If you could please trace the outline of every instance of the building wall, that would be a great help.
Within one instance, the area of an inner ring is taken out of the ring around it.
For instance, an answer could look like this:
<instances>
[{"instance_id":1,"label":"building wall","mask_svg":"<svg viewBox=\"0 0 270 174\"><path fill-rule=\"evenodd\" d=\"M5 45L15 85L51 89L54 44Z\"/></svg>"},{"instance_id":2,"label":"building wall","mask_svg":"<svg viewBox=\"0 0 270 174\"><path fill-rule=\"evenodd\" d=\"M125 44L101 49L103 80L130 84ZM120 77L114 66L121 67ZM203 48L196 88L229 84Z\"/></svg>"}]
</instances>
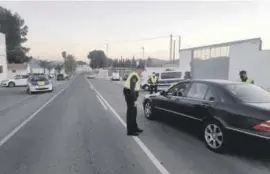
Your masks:
<instances>
[{"instance_id":1,"label":"building wall","mask_svg":"<svg viewBox=\"0 0 270 174\"><path fill-rule=\"evenodd\" d=\"M242 70L246 70L249 76L254 79L255 83L260 86L264 88L270 88L270 81L269 77L270 71L270 50L260 50L261 45L260 41L250 41L252 42L248 42L231 46L230 57L229 78L229 80L238 81L239 81L239 71Z\"/></svg>"},{"instance_id":2,"label":"building wall","mask_svg":"<svg viewBox=\"0 0 270 174\"><path fill-rule=\"evenodd\" d=\"M10 69L8 69L8 78L12 78L17 75L27 75L28 74L27 69L20 69L18 70L17 68L16 72L12 72L12 70Z\"/></svg>"},{"instance_id":3,"label":"building wall","mask_svg":"<svg viewBox=\"0 0 270 174\"><path fill-rule=\"evenodd\" d=\"M7 64L6 49L5 35L2 33L0 33L0 64L2 71L2 73L0 73L0 83L3 80L7 79L8 70L7 69Z\"/></svg>"},{"instance_id":4,"label":"building wall","mask_svg":"<svg viewBox=\"0 0 270 174\"><path fill-rule=\"evenodd\" d=\"M191 65L190 63L192 59L192 50L182 50L181 52L180 50L180 54L179 67L180 69L188 71L191 71Z\"/></svg>"}]
</instances>

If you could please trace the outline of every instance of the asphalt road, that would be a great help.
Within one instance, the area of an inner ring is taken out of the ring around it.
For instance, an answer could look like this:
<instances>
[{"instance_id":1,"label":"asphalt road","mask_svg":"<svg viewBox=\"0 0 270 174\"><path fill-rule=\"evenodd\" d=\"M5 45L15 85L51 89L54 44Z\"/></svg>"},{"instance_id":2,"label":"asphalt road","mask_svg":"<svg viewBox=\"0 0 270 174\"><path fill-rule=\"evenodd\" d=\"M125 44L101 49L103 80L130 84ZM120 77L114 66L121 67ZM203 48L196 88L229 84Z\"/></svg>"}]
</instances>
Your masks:
<instances>
[{"instance_id":1,"label":"asphalt road","mask_svg":"<svg viewBox=\"0 0 270 174\"><path fill-rule=\"evenodd\" d=\"M125 120L126 107L122 92L122 86L113 82L99 79L92 79L87 82L83 75L79 75L57 89L54 93L37 96L15 109L7 111L0 111L0 165L0 174L7 174L71 174L75 173L86 174L153 174L229 174L270 174L270 157L256 157L244 154L235 153L220 155L209 151L193 130L189 122L172 123L166 119L161 121L149 121L144 118L141 105L138 109L138 124L145 131L137 138L126 136L125 123L121 120ZM18 120L11 124L13 119Z\"/></svg>"}]
</instances>

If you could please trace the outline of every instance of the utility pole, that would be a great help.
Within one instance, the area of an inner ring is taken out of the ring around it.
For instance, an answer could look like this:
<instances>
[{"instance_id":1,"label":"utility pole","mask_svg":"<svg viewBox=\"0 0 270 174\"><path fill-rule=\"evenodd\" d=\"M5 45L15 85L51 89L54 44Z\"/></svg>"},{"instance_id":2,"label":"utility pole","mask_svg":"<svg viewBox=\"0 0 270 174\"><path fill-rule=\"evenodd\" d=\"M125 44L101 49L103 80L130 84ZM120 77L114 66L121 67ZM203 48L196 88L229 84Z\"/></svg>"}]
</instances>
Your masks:
<instances>
[{"instance_id":1,"label":"utility pole","mask_svg":"<svg viewBox=\"0 0 270 174\"><path fill-rule=\"evenodd\" d=\"M109 57L108 52L108 44L106 44L106 49L107 59L106 63L109 68L108 61Z\"/></svg>"},{"instance_id":2,"label":"utility pole","mask_svg":"<svg viewBox=\"0 0 270 174\"><path fill-rule=\"evenodd\" d=\"M173 43L173 58L172 62L174 63L175 59L175 48L176 50L175 46L176 40L174 40Z\"/></svg>"},{"instance_id":3,"label":"utility pole","mask_svg":"<svg viewBox=\"0 0 270 174\"><path fill-rule=\"evenodd\" d=\"M181 46L181 36L179 36L178 47L178 52L179 56L178 54L179 62L179 66L180 64L180 54L181 50L180 52Z\"/></svg>"},{"instance_id":4,"label":"utility pole","mask_svg":"<svg viewBox=\"0 0 270 174\"><path fill-rule=\"evenodd\" d=\"M142 59L144 59L144 47L142 47Z\"/></svg>"},{"instance_id":5,"label":"utility pole","mask_svg":"<svg viewBox=\"0 0 270 174\"><path fill-rule=\"evenodd\" d=\"M170 38L170 46L169 50L170 48L169 55L169 60L173 59L172 58L172 37L173 37L171 33Z\"/></svg>"}]
</instances>

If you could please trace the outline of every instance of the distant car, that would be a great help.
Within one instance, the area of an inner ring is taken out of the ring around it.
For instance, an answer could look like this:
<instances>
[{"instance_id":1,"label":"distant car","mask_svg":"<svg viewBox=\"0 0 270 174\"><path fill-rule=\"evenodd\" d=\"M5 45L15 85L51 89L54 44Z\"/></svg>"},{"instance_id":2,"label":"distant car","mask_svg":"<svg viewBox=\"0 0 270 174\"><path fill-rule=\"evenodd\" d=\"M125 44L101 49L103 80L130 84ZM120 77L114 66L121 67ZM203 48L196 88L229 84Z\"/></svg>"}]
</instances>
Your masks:
<instances>
[{"instance_id":1,"label":"distant car","mask_svg":"<svg viewBox=\"0 0 270 174\"><path fill-rule=\"evenodd\" d=\"M46 76L42 75L33 75L28 78L27 87L27 93L31 94L37 92L51 92L53 91L53 87L51 82L50 81Z\"/></svg>"},{"instance_id":2,"label":"distant car","mask_svg":"<svg viewBox=\"0 0 270 174\"><path fill-rule=\"evenodd\" d=\"M127 74L125 74L122 80L125 81L126 81L129 75Z\"/></svg>"},{"instance_id":3,"label":"distant car","mask_svg":"<svg viewBox=\"0 0 270 174\"><path fill-rule=\"evenodd\" d=\"M249 137L255 137L255 139L270 141L270 93L255 85L244 83L235 82L223 80L185 80L166 90L156 94L148 95L145 97L143 102L144 112L147 119L154 119L163 113L167 113L172 116L172 115L189 119L200 122L203 126L202 132L206 146L211 150L215 152L223 152L230 143L235 143L230 140L231 135L245 135Z\"/></svg>"},{"instance_id":4,"label":"distant car","mask_svg":"<svg viewBox=\"0 0 270 174\"><path fill-rule=\"evenodd\" d=\"M16 75L15 77L2 81L1 84L2 87L10 87L23 86L27 86L28 75Z\"/></svg>"},{"instance_id":5,"label":"distant car","mask_svg":"<svg viewBox=\"0 0 270 174\"><path fill-rule=\"evenodd\" d=\"M118 72L114 72L113 71L111 80L114 81L120 81L120 74Z\"/></svg>"},{"instance_id":6,"label":"distant car","mask_svg":"<svg viewBox=\"0 0 270 174\"><path fill-rule=\"evenodd\" d=\"M93 73L91 73L86 77L89 79L94 79L95 77Z\"/></svg>"},{"instance_id":7,"label":"distant car","mask_svg":"<svg viewBox=\"0 0 270 174\"><path fill-rule=\"evenodd\" d=\"M64 74L58 74L57 77L57 81L61 81L65 80L65 78Z\"/></svg>"}]
</instances>

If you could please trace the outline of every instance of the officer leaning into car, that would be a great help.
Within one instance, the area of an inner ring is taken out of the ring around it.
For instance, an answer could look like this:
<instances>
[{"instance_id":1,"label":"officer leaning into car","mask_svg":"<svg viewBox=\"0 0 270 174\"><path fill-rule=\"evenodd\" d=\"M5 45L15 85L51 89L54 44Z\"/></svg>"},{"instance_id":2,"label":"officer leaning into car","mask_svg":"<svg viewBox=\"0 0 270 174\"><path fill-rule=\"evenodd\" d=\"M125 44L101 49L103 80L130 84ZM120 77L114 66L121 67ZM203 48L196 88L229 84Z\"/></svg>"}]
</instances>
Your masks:
<instances>
[{"instance_id":1,"label":"officer leaning into car","mask_svg":"<svg viewBox=\"0 0 270 174\"><path fill-rule=\"evenodd\" d=\"M242 71L241 70L239 74L240 76L240 81L244 83L247 83L254 84L254 80L253 80L247 76L247 72L243 70Z\"/></svg>"},{"instance_id":2,"label":"officer leaning into car","mask_svg":"<svg viewBox=\"0 0 270 174\"><path fill-rule=\"evenodd\" d=\"M144 131L140 129L139 130L136 119L137 115L137 107L138 103L137 99L139 95L140 85L140 77L141 73L145 70L144 65L140 64L136 66L136 70L135 71L130 73L124 85L123 94L124 94L127 105L127 112L126 116L127 124L127 135L130 136L136 136L140 133Z\"/></svg>"},{"instance_id":3,"label":"officer leaning into car","mask_svg":"<svg viewBox=\"0 0 270 174\"><path fill-rule=\"evenodd\" d=\"M157 88L158 84L157 86L158 81L158 77L156 73L154 71L150 79L150 94L154 93L153 92L154 90L156 94L157 92Z\"/></svg>"}]
</instances>

